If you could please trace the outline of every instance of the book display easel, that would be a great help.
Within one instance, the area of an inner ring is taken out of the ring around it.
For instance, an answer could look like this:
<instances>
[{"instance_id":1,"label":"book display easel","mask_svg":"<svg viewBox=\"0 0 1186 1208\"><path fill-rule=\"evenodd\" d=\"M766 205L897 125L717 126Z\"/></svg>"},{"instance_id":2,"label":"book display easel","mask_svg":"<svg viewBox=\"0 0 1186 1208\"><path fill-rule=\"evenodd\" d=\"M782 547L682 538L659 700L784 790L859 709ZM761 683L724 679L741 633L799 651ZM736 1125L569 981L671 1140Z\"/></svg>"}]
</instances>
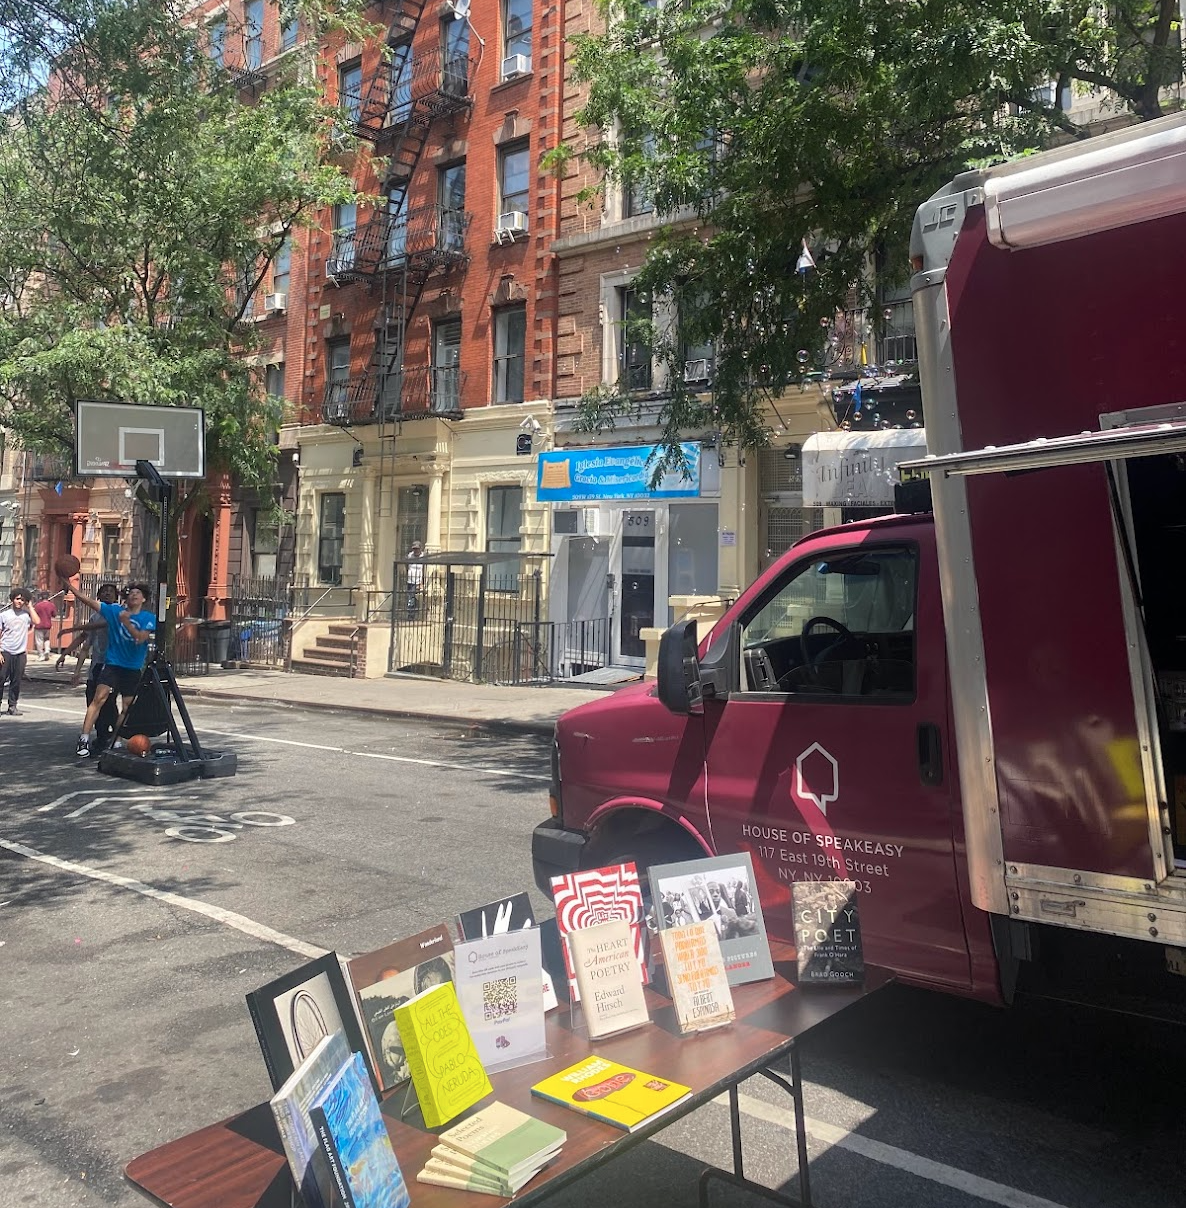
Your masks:
<instances>
[{"instance_id":1,"label":"book display easel","mask_svg":"<svg viewBox=\"0 0 1186 1208\"><path fill-rule=\"evenodd\" d=\"M129 1179L161 1204L183 1208L337 1208L332 1189L350 1187L353 1208L457 1208L478 1193L522 1205L543 1198L715 1097L728 1094L734 1169L706 1168L699 1184L702 1207L713 1181L726 1181L778 1203L811 1204L797 1042L805 1033L890 980L882 970L857 970L860 936L843 887L804 899L802 910L837 914L838 927L811 929L818 944L840 944L842 958L825 962L844 971L818 989L798 983L795 947L766 939L747 858L730 856L726 865L652 869L651 882L688 899L678 910L674 895L659 930L679 927L653 985L643 988L630 908L600 899L606 885L638 885L635 869L595 870L590 889L569 884L563 893L584 898L584 927L569 928L568 972L579 974L583 1002L570 1001L545 1015L542 1046L528 1041L511 1064L487 1070L478 1058L518 1009L517 985L530 985L529 1010L542 1013L536 935L527 944L505 929L505 947L490 943L493 919L504 925L511 911L489 916L483 945L466 950L466 958L489 960L493 975L463 1008L452 980L436 981L389 1008L407 1063L376 1062L376 1030L365 1025L362 993L377 980L406 979L423 951L442 959L440 928L349 962L330 954L248 996L277 1096L269 1103L140 1156L125 1168ZM764 1074L792 1098L799 1166L795 1199L744 1178L738 1085L754 1074ZM299 1037L295 998L308 993L329 1036L315 1037L311 1012ZM726 940L744 939L747 959L727 977ZM551 970L557 986L569 984L564 967ZM493 1029L478 1046L473 1036L493 1021ZM378 1179L360 1154L373 1154ZM681 914L694 909L700 917L690 924ZM383 969L381 953L399 950ZM787 1061L789 1075L771 1067Z\"/></svg>"}]
</instances>

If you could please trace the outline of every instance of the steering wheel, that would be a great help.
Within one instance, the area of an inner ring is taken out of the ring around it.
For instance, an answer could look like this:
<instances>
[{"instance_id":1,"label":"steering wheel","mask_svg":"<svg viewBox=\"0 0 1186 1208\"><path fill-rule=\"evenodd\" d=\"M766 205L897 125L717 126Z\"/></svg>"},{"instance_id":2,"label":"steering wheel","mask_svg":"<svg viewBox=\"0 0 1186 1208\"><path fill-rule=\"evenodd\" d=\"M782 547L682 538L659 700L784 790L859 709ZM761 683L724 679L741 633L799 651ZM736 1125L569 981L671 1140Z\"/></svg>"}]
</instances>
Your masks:
<instances>
[{"instance_id":1,"label":"steering wheel","mask_svg":"<svg viewBox=\"0 0 1186 1208\"><path fill-rule=\"evenodd\" d=\"M804 624L801 632L804 654L809 665L814 665L820 662L836 645L846 641L857 642L857 638L846 626L830 617L820 615L808 619ZM839 635L838 641L829 643L820 647L818 651L813 655L808 654L807 640L812 634L814 630L821 627L829 627Z\"/></svg>"}]
</instances>

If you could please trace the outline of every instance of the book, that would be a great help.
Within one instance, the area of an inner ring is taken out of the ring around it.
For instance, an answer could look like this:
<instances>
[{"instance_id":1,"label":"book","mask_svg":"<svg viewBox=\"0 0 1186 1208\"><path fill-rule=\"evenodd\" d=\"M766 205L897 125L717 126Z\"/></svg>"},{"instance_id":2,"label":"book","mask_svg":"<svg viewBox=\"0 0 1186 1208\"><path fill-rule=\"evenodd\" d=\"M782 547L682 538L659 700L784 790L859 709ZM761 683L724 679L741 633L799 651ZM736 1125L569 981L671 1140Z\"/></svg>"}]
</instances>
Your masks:
<instances>
[{"instance_id":1,"label":"book","mask_svg":"<svg viewBox=\"0 0 1186 1208\"><path fill-rule=\"evenodd\" d=\"M410 1195L390 1140L362 1055L355 1052L310 1106L310 1119L332 1174L336 1191L346 1208L408 1208Z\"/></svg>"},{"instance_id":2,"label":"book","mask_svg":"<svg viewBox=\"0 0 1186 1208\"><path fill-rule=\"evenodd\" d=\"M461 913L457 916L459 933L463 942L538 926L527 892L520 892ZM544 967L542 973L544 1011L554 1009L558 1003L550 972Z\"/></svg>"},{"instance_id":3,"label":"book","mask_svg":"<svg viewBox=\"0 0 1186 1208\"><path fill-rule=\"evenodd\" d=\"M568 939L582 1006L590 1039L605 1037L650 1022L630 924L623 919L612 919L602 923L570 931Z\"/></svg>"},{"instance_id":4,"label":"book","mask_svg":"<svg viewBox=\"0 0 1186 1208\"><path fill-rule=\"evenodd\" d=\"M333 1208L332 1176L327 1162L314 1160L319 1151L319 1141L309 1117L310 1106L336 1076L352 1055L343 1032L336 1032L322 1040L269 1101L282 1143L296 1185L309 1208Z\"/></svg>"},{"instance_id":5,"label":"book","mask_svg":"<svg viewBox=\"0 0 1186 1208\"><path fill-rule=\"evenodd\" d=\"M821 984L856 983L864 980L864 966L856 884L850 880L817 881L797 881L792 883L792 898L799 983L804 985Z\"/></svg>"},{"instance_id":6,"label":"book","mask_svg":"<svg viewBox=\"0 0 1186 1208\"><path fill-rule=\"evenodd\" d=\"M717 933L730 987L773 977L774 972L762 909L757 893L750 853L742 852L651 867L648 872L656 921L660 931L698 921L710 921Z\"/></svg>"},{"instance_id":7,"label":"book","mask_svg":"<svg viewBox=\"0 0 1186 1208\"><path fill-rule=\"evenodd\" d=\"M533 927L537 924L527 892L518 893L460 913L458 917L459 934L466 941Z\"/></svg>"},{"instance_id":8,"label":"book","mask_svg":"<svg viewBox=\"0 0 1186 1208\"><path fill-rule=\"evenodd\" d=\"M468 1173L445 1168L430 1160L416 1176L418 1182L505 1198L509 1198L516 1193L509 1189L510 1185L497 1181L489 1181Z\"/></svg>"},{"instance_id":9,"label":"book","mask_svg":"<svg viewBox=\"0 0 1186 1208\"><path fill-rule=\"evenodd\" d=\"M543 994L540 934L536 927L463 942L455 948L455 983L458 999L482 1064L489 1071L520 1065L546 1056L545 1010Z\"/></svg>"},{"instance_id":10,"label":"book","mask_svg":"<svg viewBox=\"0 0 1186 1208\"><path fill-rule=\"evenodd\" d=\"M597 1056L591 1056L532 1086L533 1094L629 1132L634 1131L688 1099L692 1090L687 1086L643 1072Z\"/></svg>"},{"instance_id":11,"label":"book","mask_svg":"<svg viewBox=\"0 0 1186 1208\"><path fill-rule=\"evenodd\" d=\"M300 1064L307 1059L322 1040L336 1032L343 1032L351 1052L368 1053L356 1007L337 953L330 952L245 995L247 1004L274 1092L279 1091Z\"/></svg>"},{"instance_id":12,"label":"book","mask_svg":"<svg viewBox=\"0 0 1186 1208\"><path fill-rule=\"evenodd\" d=\"M537 1164L520 1170L512 1175L506 1175L484 1164L467 1158L443 1145L434 1146L423 1173L442 1175L457 1180L464 1180L469 1190L489 1190L505 1196L513 1196L530 1181L560 1152L558 1148L543 1156Z\"/></svg>"},{"instance_id":13,"label":"book","mask_svg":"<svg viewBox=\"0 0 1186 1208\"><path fill-rule=\"evenodd\" d=\"M542 1167L568 1139L565 1131L497 1100L442 1133L433 1155L443 1146L502 1175L513 1177L525 1170Z\"/></svg>"},{"instance_id":14,"label":"book","mask_svg":"<svg viewBox=\"0 0 1186 1208\"><path fill-rule=\"evenodd\" d=\"M542 1155L536 1163L508 1174L475 1159L471 1159L443 1144L439 1144L430 1151L430 1157L434 1168L451 1174L455 1177L462 1176L512 1189L505 1194L513 1194L555 1158L561 1152L559 1146Z\"/></svg>"},{"instance_id":15,"label":"book","mask_svg":"<svg viewBox=\"0 0 1186 1208\"><path fill-rule=\"evenodd\" d=\"M354 957L347 963L347 972L354 988L367 1046L379 1089L388 1090L407 1081L410 1075L404 1049L394 1017L395 1008L430 986L452 978L454 966L453 946L447 923L442 921L430 928L371 952Z\"/></svg>"},{"instance_id":16,"label":"book","mask_svg":"<svg viewBox=\"0 0 1186 1208\"><path fill-rule=\"evenodd\" d=\"M395 1018L406 1052L413 1086L427 1127L436 1128L452 1119L492 1091L492 1087L481 1063L465 1022L452 981L425 990L395 1009Z\"/></svg>"},{"instance_id":17,"label":"book","mask_svg":"<svg viewBox=\"0 0 1186 1208\"><path fill-rule=\"evenodd\" d=\"M735 1011L719 940L715 928L708 919L662 930L659 935L668 983L680 1032L685 1034L725 1025L735 1020Z\"/></svg>"},{"instance_id":18,"label":"book","mask_svg":"<svg viewBox=\"0 0 1186 1208\"><path fill-rule=\"evenodd\" d=\"M642 893L636 866L632 861L596 869L579 871L552 878L551 883L559 932L564 938L573 930L614 919L623 919L631 925L636 954L645 985L648 979L644 943ZM564 952L570 1003L580 999L569 947L565 941Z\"/></svg>"}]
</instances>

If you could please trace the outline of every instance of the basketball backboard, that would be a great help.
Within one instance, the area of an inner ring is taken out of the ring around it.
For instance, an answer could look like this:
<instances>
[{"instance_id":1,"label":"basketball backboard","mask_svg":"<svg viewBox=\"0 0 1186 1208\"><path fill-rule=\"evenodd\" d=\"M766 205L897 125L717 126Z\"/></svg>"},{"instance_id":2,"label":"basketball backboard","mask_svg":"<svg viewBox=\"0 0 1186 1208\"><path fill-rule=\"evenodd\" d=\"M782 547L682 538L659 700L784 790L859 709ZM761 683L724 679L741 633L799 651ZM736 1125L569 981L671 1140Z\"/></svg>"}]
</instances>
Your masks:
<instances>
[{"instance_id":1,"label":"basketball backboard","mask_svg":"<svg viewBox=\"0 0 1186 1208\"><path fill-rule=\"evenodd\" d=\"M202 479L205 474L205 446L204 413L200 408L155 406L88 401L76 402L75 472L81 477L135 477L137 460L149 461L164 478Z\"/></svg>"}]
</instances>

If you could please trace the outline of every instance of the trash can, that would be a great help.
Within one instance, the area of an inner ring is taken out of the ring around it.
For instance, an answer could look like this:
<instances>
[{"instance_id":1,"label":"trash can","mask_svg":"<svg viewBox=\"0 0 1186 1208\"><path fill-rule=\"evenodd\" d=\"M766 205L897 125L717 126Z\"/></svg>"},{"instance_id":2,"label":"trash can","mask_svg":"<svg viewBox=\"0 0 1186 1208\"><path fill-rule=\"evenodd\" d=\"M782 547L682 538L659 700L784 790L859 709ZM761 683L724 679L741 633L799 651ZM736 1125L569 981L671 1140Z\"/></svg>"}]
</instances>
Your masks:
<instances>
[{"instance_id":1,"label":"trash can","mask_svg":"<svg viewBox=\"0 0 1186 1208\"><path fill-rule=\"evenodd\" d=\"M205 661L211 664L220 665L228 661L232 626L229 621L204 621L199 632L201 654Z\"/></svg>"}]
</instances>

